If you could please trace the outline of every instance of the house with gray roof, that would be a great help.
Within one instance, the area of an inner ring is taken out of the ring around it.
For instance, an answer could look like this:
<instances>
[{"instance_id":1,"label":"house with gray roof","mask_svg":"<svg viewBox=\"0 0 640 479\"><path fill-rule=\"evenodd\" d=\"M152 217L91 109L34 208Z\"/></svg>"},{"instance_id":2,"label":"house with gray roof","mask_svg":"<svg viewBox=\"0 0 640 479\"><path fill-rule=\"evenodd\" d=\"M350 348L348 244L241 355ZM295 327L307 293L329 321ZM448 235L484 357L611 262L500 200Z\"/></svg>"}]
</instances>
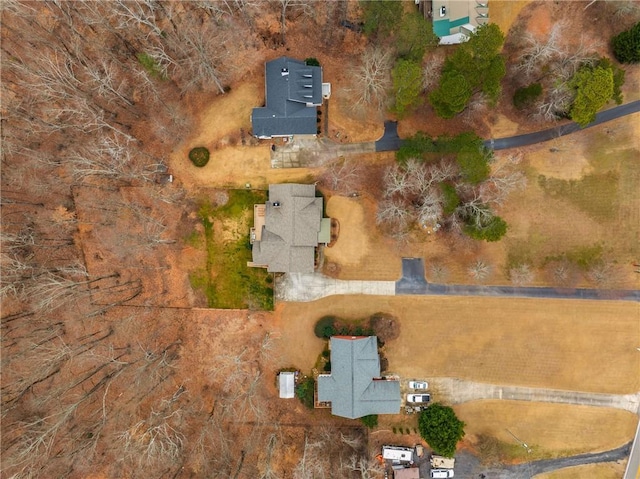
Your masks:
<instances>
[{"instance_id":1,"label":"house with gray roof","mask_svg":"<svg viewBox=\"0 0 640 479\"><path fill-rule=\"evenodd\" d=\"M265 106L260 108L254 108L251 116L253 135L263 139L296 135L317 135L317 106L322 105L322 68L318 66L310 66L301 61L285 57L281 57L265 63Z\"/></svg>"},{"instance_id":2,"label":"house with gray roof","mask_svg":"<svg viewBox=\"0 0 640 479\"><path fill-rule=\"evenodd\" d=\"M323 198L316 196L315 185L293 184L275 184L269 186L268 201L263 205L254 205L254 226L251 231L252 259L249 266L266 268L270 272L299 272L304 273L313 272L315 268L315 248L320 244L330 243L330 218L323 218Z\"/></svg>"},{"instance_id":3,"label":"house with gray roof","mask_svg":"<svg viewBox=\"0 0 640 479\"><path fill-rule=\"evenodd\" d=\"M377 345L377 340L376 336L360 337L335 336L330 339L331 373L319 375L317 382L318 402L331 402L332 414L343 417L354 419L368 415L381 414L398 414L401 406L400 384L398 380L389 380L381 377L380 362Z\"/></svg>"}]
</instances>

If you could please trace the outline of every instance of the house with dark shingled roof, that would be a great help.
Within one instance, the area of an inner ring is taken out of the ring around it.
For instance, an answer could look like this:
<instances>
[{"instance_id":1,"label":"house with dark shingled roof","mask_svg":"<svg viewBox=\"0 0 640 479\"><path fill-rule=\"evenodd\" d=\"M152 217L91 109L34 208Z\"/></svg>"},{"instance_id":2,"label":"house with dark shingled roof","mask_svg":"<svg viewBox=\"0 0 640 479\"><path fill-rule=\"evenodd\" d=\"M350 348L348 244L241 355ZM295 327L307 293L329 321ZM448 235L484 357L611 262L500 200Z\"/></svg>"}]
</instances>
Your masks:
<instances>
[{"instance_id":1,"label":"house with dark shingled roof","mask_svg":"<svg viewBox=\"0 0 640 479\"><path fill-rule=\"evenodd\" d=\"M251 117L253 136L263 139L296 135L317 135L317 107L322 105L322 68L318 66L310 66L301 61L285 57L281 57L265 63L265 106L253 109Z\"/></svg>"},{"instance_id":2,"label":"house with dark shingled roof","mask_svg":"<svg viewBox=\"0 0 640 479\"><path fill-rule=\"evenodd\" d=\"M252 251L252 261L249 266L267 268L267 272L304 273L315 272L315 248L320 244L330 243L330 218L323 218L323 197L316 197L315 185L293 184L274 184L269 186L268 201L263 205L254 205L254 226L251 233Z\"/></svg>"}]
</instances>

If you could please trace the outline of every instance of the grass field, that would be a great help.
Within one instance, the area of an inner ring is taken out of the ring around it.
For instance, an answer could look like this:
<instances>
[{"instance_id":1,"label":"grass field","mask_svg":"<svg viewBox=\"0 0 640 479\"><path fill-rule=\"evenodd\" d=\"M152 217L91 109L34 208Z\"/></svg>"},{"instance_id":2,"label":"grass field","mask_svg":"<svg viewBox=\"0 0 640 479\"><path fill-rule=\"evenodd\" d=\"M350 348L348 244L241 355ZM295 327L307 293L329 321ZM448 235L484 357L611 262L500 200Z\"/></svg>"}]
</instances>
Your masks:
<instances>
[{"instance_id":1,"label":"grass field","mask_svg":"<svg viewBox=\"0 0 640 479\"><path fill-rule=\"evenodd\" d=\"M497 460L501 462L527 461L609 450L621 446L633 439L638 419L636 415L626 411L604 408L545 403L490 400L486 401L476 401L454 406L457 416L466 423L466 441L472 443L484 460L490 462ZM529 453L513 436L529 445Z\"/></svg>"},{"instance_id":2,"label":"grass field","mask_svg":"<svg viewBox=\"0 0 640 479\"><path fill-rule=\"evenodd\" d=\"M587 465L568 468L563 469L549 473L541 474L534 476L534 479L582 479L586 478L593 479L620 479L624 474L626 465L626 461Z\"/></svg>"},{"instance_id":3,"label":"grass field","mask_svg":"<svg viewBox=\"0 0 640 479\"><path fill-rule=\"evenodd\" d=\"M293 364L305 370L311 369L323 343L313 335L313 324L322 316L331 314L346 318L360 318L378 312L392 313L399 318L401 326L400 338L385 345L390 371L405 377L452 377L490 383L608 393L633 393L640 390L640 354L636 349L640 343L640 304L631 302L459 297L402 297L336 296L309 303L288 303L278 307L277 322L285 344L296 344L283 352L289 365Z\"/></svg>"},{"instance_id":4,"label":"grass field","mask_svg":"<svg viewBox=\"0 0 640 479\"><path fill-rule=\"evenodd\" d=\"M213 203L211 198L205 198L201 200L198 216L203 228L193 232L187 241L194 246L206 249L206 265L190 273L192 288L203 292L207 299L207 305L211 308L226 308L230 309L243 308L271 310L273 306L273 290L271 284L272 278L264 269L247 267L247 261L251 261L251 250L249 242L249 229L253 224L253 204L266 201L266 192L247 190L229 190L227 203L219 206Z\"/></svg>"}]
</instances>

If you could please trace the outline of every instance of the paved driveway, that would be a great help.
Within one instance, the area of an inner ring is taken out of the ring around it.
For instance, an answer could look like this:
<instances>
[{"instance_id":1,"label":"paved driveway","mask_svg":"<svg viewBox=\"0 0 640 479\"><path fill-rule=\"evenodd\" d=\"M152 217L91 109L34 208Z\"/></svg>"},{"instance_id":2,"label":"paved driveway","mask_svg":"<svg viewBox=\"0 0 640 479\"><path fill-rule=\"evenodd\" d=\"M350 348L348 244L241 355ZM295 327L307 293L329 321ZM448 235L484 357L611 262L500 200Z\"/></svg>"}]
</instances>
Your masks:
<instances>
[{"instance_id":1,"label":"paved driveway","mask_svg":"<svg viewBox=\"0 0 640 479\"><path fill-rule=\"evenodd\" d=\"M452 285L428 283L424 275L424 263L422 258L402 258L402 278L396 282L395 295L440 295L463 296L491 296L514 297L574 299L590 299L640 301L640 290L608 290L588 288L569 288L498 286L466 285Z\"/></svg>"},{"instance_id":2,"label":"paved driveway","mask_svg":"<svg viewBox=\"0 0 640 479\"><path fill-rule=\"evenodd\" d=\"M532 133L505 138L485 140L484 145L488 148L498 150L525 146L547 141L601 124L605 122L625 116L640 111L640 100L632 102L609 109L599 113L596 116L596 120L584 127L581 127L575 123L571 123L560 125L556 127Z\"/></svg>"},{"instance_id":3,"label":"paved driveway","mask_svg":"<svg viewBox=\"0 0 640 479\"><path fill-rule=\"evenodd\" d=\"M399 138L397 131L398 124L397 121L386 121L384 124L384 131L383 135L379 140L375 142L375 152L393 151L397 151L400 147L403 141Z\"/></svg>"},{"instance_id":4,"label":"paved driveway","mask_svg":"<svg viewBox=\"0 0 640 479\"><path fill-rule=\"evenodd\" d=\"M402 278L396 282L396 295L407 294L427 294L429 286L425 278L424 262L422 258L402 258Z\"/></svg>"}]
</instances>

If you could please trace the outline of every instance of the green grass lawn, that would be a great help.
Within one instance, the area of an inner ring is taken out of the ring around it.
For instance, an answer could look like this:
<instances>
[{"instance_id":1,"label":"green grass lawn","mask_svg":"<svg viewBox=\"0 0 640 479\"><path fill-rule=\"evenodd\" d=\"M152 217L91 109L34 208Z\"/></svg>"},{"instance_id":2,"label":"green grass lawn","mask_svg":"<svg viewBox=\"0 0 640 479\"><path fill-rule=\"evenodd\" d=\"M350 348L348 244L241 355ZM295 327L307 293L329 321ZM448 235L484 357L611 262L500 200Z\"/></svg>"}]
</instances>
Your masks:
<instances>
[{"instance_id":1,"label":"green grass lawn","mask_svg":"<svg viewBox=\"0 0 640 479\"><path fill-rule=\"evenodd\" d=\"M203 226L203 232L194 232L189 235L188 242L194 246L206 249L206 264L190 274L192 287L204 293L209 308L273 310L273 298L272 277L264 269L247 267L247 262L251 260L251 246L249 242L249 230L253 223L253 204L262 203L266 200L266 192L246 190L229 190L229 201L224 206L216 207L208 198L201 201L198 212L198 216ZM225 240L216 235L214 226L216 222L224 222L229 225L229 219L241 232L246 231L246 235L234 240Z\"/></svg>"}]
</instances>

